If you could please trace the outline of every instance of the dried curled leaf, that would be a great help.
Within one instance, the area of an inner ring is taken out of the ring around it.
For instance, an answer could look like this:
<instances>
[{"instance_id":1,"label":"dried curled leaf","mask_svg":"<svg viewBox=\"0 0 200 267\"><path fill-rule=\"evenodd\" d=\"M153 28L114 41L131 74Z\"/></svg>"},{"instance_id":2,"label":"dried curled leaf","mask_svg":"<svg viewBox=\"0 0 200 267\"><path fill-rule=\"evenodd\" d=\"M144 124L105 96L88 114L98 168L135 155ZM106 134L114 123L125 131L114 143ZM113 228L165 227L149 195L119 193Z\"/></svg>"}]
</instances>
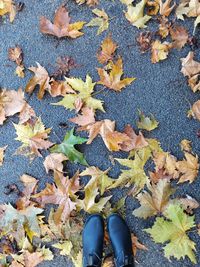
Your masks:
<instances>
[{"instance_id":1,"label":"dried curled leaf","mask_svg":"<svg viewBox=\"0 0 200 267\"><path fill-rule=\"evenodd\" d=\"M160 0L160 15L168 17L176 5L176 3L173 3L172 7L171 4L172 0L166 0L163 4L162 0Z\"/></svg>"},{"instance_id":2,"label":"dried curled leaf","mask_svg":"<svg viewBox=\"0 0 200 267\"><path fill-rule=\"evenodd\" d=\"M179 50L183 48L187 42L189 37L187 30L182 26L176 26L178 25L175 26L170 28L170 34L173 41L172 46L174 48L180 49Z\"/></svg>"},{"instance_id":3,"label":"dried curled leaf","mask_svg":"<svg viewBox=\"0 0 200 267\"><path fill-rule=\"evenodd\" d=\"M113 62L112 61L110 65L111 69L110 71L106 71L106 70L101 68L97 68L98 73L100 77L100 81L97 83L103 85L115 91L120 91L125 87L132 83L136 78L125 78L121 80L121 76L123 75L123 64L122 59L120 56L117 61L115 63Z\"/></svg>"},{"instance_id":4,"label":"dried curled leaf","mask_svg":"<svg viewBox=\"0 0 200 267\"><path fill-rule=\"evenodd\" d=\"M53 23L45 17L41 17L40 20L40 30L43 34L47 34L56 36L58 38L66 37L75 38L79 37L83 35L82 31L81 33L80 31L85 23L84 21L79 21L74 23L70 23L71 19L67 10L64 5L61 5L57 10L55 13L54 22L55 23Z\"/></svg>"}]
</instances>

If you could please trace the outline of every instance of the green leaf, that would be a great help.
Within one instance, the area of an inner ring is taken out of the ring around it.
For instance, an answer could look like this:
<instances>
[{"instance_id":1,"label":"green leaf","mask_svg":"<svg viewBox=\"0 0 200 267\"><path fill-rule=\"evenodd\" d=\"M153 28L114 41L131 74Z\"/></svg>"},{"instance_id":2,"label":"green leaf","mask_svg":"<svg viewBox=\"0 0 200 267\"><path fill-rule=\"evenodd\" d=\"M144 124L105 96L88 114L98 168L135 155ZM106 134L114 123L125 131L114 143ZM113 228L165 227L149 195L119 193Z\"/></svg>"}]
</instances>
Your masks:
<instances>
[{"instance_id":1,"label":"green leaf","mask_svg":"<svg viewBox=\"0 0 200 267\"><path fill-rule=\"evenodd\" d=\"M139 129L143 129L149 131L151 131L158 127L159 123L158 123L155 118L151 113L150 117L144 115L144 113L139 110L138 109L139 117L139 122L138 120L137 125Z\"/></svg>"},{"instance_id":2,"label":"green leaf","mask_svg":"<svg viewBox=\"0 0 200 267\"><path fill-rule=\"evenodd\" d=\"M68 157L70 161L74 162L75 163L79 163L83 165L88 165L88 164L85 159L83 153L82 153L77 150L76 150L74 146L78 144L82 144L86 142L88 140L85 138L81 138L80 136L76 136L72 133L74 133L74 128L66 133L64 140L61 144L54 145L50 150L51 153L62 153Z\"/></svg>"},{"instance_id":3,"label":"green leaf","mask_svg":"<svg viewBox=\"0 0 200 267\"><path fill-rule=\"evenodd\" d=\"M193 263L196 263L196 260L194 252L195 250L195 243L191 240L189 238L187 234L188 230L195 226L194 216L188 216L179 205L170 204L166 210L164 214L167 220L163 218L157 218L152 228L145 229L146 232L150 234L153 239L156 243L164 243L168 242L164 248L165 257L169 259L172 255L179 260L188 256Z\"/></svg>"}]
</instances>

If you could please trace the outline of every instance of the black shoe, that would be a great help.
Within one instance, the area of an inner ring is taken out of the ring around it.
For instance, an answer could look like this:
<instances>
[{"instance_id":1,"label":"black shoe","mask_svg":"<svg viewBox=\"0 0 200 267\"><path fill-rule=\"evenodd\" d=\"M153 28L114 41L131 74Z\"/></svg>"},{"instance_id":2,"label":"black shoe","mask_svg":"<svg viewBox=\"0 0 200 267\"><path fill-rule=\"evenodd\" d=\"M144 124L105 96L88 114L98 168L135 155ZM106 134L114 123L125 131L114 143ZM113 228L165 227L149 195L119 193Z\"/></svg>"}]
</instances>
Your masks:
<instances>
[{"instance_id":1,"label":"black shoe","mask_svg":"<svg viewBox=\"0 0 200 267\"><path fill-rule=\"evenodd\" d=\"M99 215L95 214L97 215L92 215L87 219L83 232L83 267L87 267L91 266L96 267L100 267L102 262L103 249L104 235L104 223L103 218Z\"/></svg>"},{"instance_id":2,"label":"black shoe","mask_svg":"<svg viewBox=\"0 0 200 267\"><path fill-rule=\"evenodd\" d=\"M107 226L109 235L113 249L114 253L114 257L115 265L117 267L126 267L124 266L134 267L134 259L132 249L132 245L131 234L129 229L125 221L117 214L113 214L108 218L107 222Z\"/></svg>"}]
</instances>

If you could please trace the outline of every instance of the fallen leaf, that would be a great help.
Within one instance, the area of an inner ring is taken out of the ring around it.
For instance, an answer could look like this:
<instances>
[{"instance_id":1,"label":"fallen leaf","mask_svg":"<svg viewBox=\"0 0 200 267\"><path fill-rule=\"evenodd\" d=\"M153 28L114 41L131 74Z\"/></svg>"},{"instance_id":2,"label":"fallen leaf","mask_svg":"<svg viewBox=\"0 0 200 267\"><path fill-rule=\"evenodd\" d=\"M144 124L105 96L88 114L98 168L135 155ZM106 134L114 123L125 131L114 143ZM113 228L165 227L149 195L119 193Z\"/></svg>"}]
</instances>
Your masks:
<instances>
[{"instance_id":1,"label":"fallen leaf","mask_svg":"<svg viewBox=\"0 0 200 267\"><path fill-rule=\"evenodd\" d=\"M39 85L39 89L38 96L39 99L42 99L45 93L45 91L47 91L51 90L50 82L50 78L48 73L45 68L40 65L40 64L36 62L37 66L38 67L31 67L28 69L34 73L34 77L30 79L27 85L26 86L25 91L28 93L32 93L36 86L37 85Z\"/></svg>"},{"instance_id":2,"label":"fallen leaf","mask_svg":"<svg viewBox=\"0 0 200 267\"><path fill-rule=\"evenodd\" d=\"M145 31L147 32L141 32L137 38L136 40L139 46L141 53L144 53L150 50L152 41L152 35L150 31Z\"/></svg>"},{"instance_id":3,"label":"fallen leaf","mask_svg":"<svg viewBox=\"0 0 200 267\"><path fill-rule=\"evenodd\" d=\"M111 257L106 257L103 262L102 267L114 267L115 266L114 263L114 259L111 255Z\"/></svg>"},{"instance_id":4,"label":"fallen leaf","mask_svg":"<svg viewBox=\"0 0 200 267\"><path fill-rule=\"evenodd\" d=\"M77 204L79 208L79 209L83 209L86 212L91 214L92 213L98 213L102 212L103 209L106 204L110 199L112 196L103 197L102 196L98 202L95 201L97 196L99 195L98 184L97 186L97 181L95 181L92 183L84 189L85 196L83 200L77 200Z\"/></svg>"},{"instance_id":5,"label":"fallen leaf","mask_svg":"<svg viewBox=\"0 0 200 267\"><path fill-rule=\"evenodd\" d=\"M99 1L97 0L75 0L77 4L81 5L85 3L89 6L91 7L92 6L98 5Z\"/></svg>"},{"instance_id":6,"label":"fallen leaf","mask_svg":"<svg viewBox=\"0 0 200 267\"><path fill-rule=\"evenodd\" d=\"M159 180L157 184L151 183L153 184L148 186L148 191L145 191L141 193L136 197L139 201L141 206L133 211L133 215L137 217L146 219L147 218L164 212L166 209L169 203L170 197L175 191L176 190L171 187L169 180L165 179L161 180Z\"/></svg>"},{"instance_id":7,"label":"fallen leaf","mask_svg":"<svg viewBox=\"0 0 200 267\"><path fill-rule=\"evenodd\" d=\"M97 182L97 187L99 188L101 196L102 195L103 195L105 191L106 191L108 187L112 185L114 181L114 179L110 178L107 173L108 173L109 170L103 171L102 172L99 168L92 166L87 168L79 175L82 176L91 176L91 178L85 187L85 189L89 186L94 183L96 184Z\"/></svg>"},{"instance_id":8,"label":"fallen leaf","mask_svg":"<svg viewBox=\"0 0 200 267\"><path fill-rule=\"evenodd\" d=\"M152 15L157 15L160 8L159 1L157 0L147 0L146 4L148 9L147 11L147 15L154 16Z\"/></svg>"},{"instance_id":9,"label":"fallen leaf","mask_svg":"<svg viewBox=\"0 0 200 267\"><path fill-rule=\"evenodd\" d=\"M8 56L9 60L13 61L14 62L19 66L20 66L23 60L23 53L21 47L17 45L18 46L12 47L14 48L9 48L8 52Z\"/></svg>"},{"instance_id":10,"label":"fallen leaf","mask_svg":"<svg viewBox=\"0 0 200 267\"><path fill-rule=\"evenodd\" d=\"M166 256L169 260L172 256L179 260L185 258L185 256L188 256L190 260L194 263L196 263L196 260L194 252L195 250L195 243L191 240L189 238L186 232L195 226L194 216L188 216L179 205L174 205L170 204L164 214L167 220L161 217L157 218L152 228L145 229L145 232L149 233L155 242L158 243L166 244L164 248L165 258Z\"/></svg>"},{"instance_id":11,"label":"fallen leaf","mask_svg":"<svg viewBox=\"0 0 200 267\"><path fill-rule=\"evenodd\" d=\"M51 80L50 86L52 87L50 88L49 92L52 97L63 96L64 96L70 93L75 93L75 91L70 87L66 81L60 80Z\"/></svg>"},{"instance_id":12,"label":"fallen leaf","mask_svg":"<svg viewBox=\"0 0 200 267\"><path fill-rule=\"evenodd\" d=\"M200 74L195 74L197 75L194 75L188 79L188 84L194 93L198 91L200 91Z\"/></svg>"},{"instance_id":13,"label":"fallen leaf","mask_svg":"<svg viewBox=\"0 0 200 267\"><path fill-rule=\"evenodd\" d=\"M55 23L53 23L45 17L41 17L40 20L40 30L43 34L47 34L56 36L57 38L68 37L72 38L76 38L83 35L82 31L81 33L80 31L85 23L84 21L79 21L74 23L70 23L71 19L67 10L64 5L61 5L57 10L55 13L54 22Z\"/></svg>"},{"instance_id":14,"label":"fallen leaf","mask_svg":"<svg viewBox=\"0 0 200 267\"><path fill-rule=\"evenodd\" d=\"M22 143L21 147L17 150L16 154L21 154L27 156L32 160L37 156L41 156L41 154L38 150L47 149L53 145L54 144L46 139L48 139L48 135L51 131L51 129L50 128L46 129L40 118L34 118L34 120L32 121L28 121L24 124L14 124L14 125L16 132L17 137L14 139L21 142Z\"/></svg>"},{"instance_id":15,"label":"fallen leaf","mask_svg":"<svg viewBox=\"0 0 200 267\"><path fill-rule=\"evenodd\" d=\"M167 17L162 16L162 17L159 18L159 22L160 21L158 34L163 38L166 38L169 34L172 24Z\"/></svg>"},{"instance_id":16,"label":"fallen leaf","mask_svg":"<svg viewBox=\"0 0 200 267\"><path fill-rule=\"evenodd\" d=\"M181 174L181 176L179 180L179 183L183 183L184 182L189 181L189 183L192 183L195 179L197 177L199 168L198 157L197 155L195 156L187 152L184 152L185 159L181 160L183 161L178 161L176 164L178 170Z\"/></svg>"},{"instance_id":17,"label":"fallen leaf","mask_svg":"<svg viewBox=\"0 0 200 267\"><path fill-rule=\"evenodd\" d=\"M52 76L56 77L61 76L66 76L69 72L72 69L76 67L77 67L77 66L73 58L69 56L60 56L62 57L58 57L56 61L56 65L57 69L56 70L53 74Z\"/></svg>"},{"instance_id":18,"label":"fallen leaf","mask_svg":"<svg viewBox=\"0 0 200 267\"><path fill-rule=\"evenodd\" d=\"M148 249L146 246L139 242L138 237L133 234L131 234L132 244L133 255L136 256L137 251L138 249L141 250L147 251Z\"/></svg>"},{"instance_id":19,"label":"fallen leaf","mask_svg":"<svg viewBox=\"0 0 200 267\"><path fill-rule=\"evenodd\" d=\"M71 129L71 130L67 132L62 143L60 144L54 145L50 150L51 153L61 153L65 155L69 160L75 163L79 163L83 165L88 165L84 157L83 153L80 152L73 146L85 143L87 140L86 138L82 138L79 136L75 136L74 133L74 129Z\"/></svg>"},{"instance_id":20,"label":"fallen leaf","mask_svg":"<svg viewBox=\"0 0 200 267\"><path fill-rule=\"evenodd\" d=\"M182 151L191 152L192 150L191 143L192 142L186 139L183 139L180 144L181 148Z\"/></svg>"},{"instance_id":21,"label":"fallen leaf","mask_svg":"<svg viewBox=\"0 0 200 267\"><path fill-rule=\"evenodd\" d=\"M64 155L61 153L52 153L46 157L43 163L47 174L50 170L61 172L63 171L63 161L65 161L69 159Z\"/></svg>"},{"instance_id":22,"label":"fallen leaf","mask_svg":"<svg viewBox=\"0 0 200 267\"><path fill-rule=\"evenodd\" d=\"M115 52L117 48L117 44L114 42L113 41L111 35L108 35L103 41L101 44L101 51L97 54L97 58L99 62L99 63L104 64L106 64L109 60L113 60L113 55Z\"/></svg>"},{"instance_id":23,"label":"fallen leaf","mask_svg":"<svg viewBox=\"0 0 200 267\"><path fill-rule=\"evenodd\" d=\"M93 109L87 107L83 107L81 111L82 111L82 114L69 120L70 121L74 123L79 125L80 126L85 126L95 123L95 114L93 110Z\"/></svg>"},{"instance_id":24,"label":"fallen leaf","mask_svg":"<svg viewBox=\"0 0 200 267\"><path fill-rule=\"evenodd\" d=\"M96 8L91 11L98 17L92 19L89 23L86 24L86 26L91 27L98 27L97 35L101 34L104 31L108 29L109 25L109 18L106 12L102 9L102 10Z\"/></svg>"},{"instance_id":25,"label":"fallen leaf","mask_svg":"<svg viewBox=\"0 0 200 267\"><path fill-rule=\"evenodd\" d=\"M181 58L182 66L181 72L182 72L184 76L186 76L190 77L194 75L199 73L200 71L200 63L194 60L193 57L194 59L194 54L193 52L189 52L186 58Z\"/></svg>"},{"instance_id":26,"label":"fallen leaf","mask_svg":"<svg viewBox=\"0 0 200 267\"><path fill-rule=\"evenodd\" d=\"M151 113L150 117L146 117L143 112L142 113L139 109L138 111L139 115L139 121L137 122L137 126L139 129L143 129L149 131L151 131L157 128L159 124L156 120L154 116Z\"/></svg>"},{"instance_id":27,"label":"fallen leaf","mask_svg":"<svg viewBox=\"0 0 200 267\"><path fill-rule=\"evenodd\" d=\"M59 206L54 214L54 219L56 224L59 224L60 222L64 222L69 218L72 211L76 209L76 203L75 201L77 197L76 197L75 193L80 190L81 187L79 181L79 175L78 171L70 180L69 177L64 177L62 173L54 172L54 179L55 183L51 184L47 183L45 188L40 192L34 195L32 195L32 199L33 198L41 204L39 205L54 204Z\"/></svg>"},{"instance_id":28,"label":"fallen leaf","mask_svg":"<svg viewBox=\"0 0 200 267\"><path fill-rule=\"evenodd\" d=\"M162 0L160 0L160 15L168 17L176 5L176 3L175 3L171 6L170 7L172 0L166 0L163 4Z\"/></svg>"},{"instance_id":29,"label":"fallen leaf","mask_svg":"<svg viewBox=\"0 0 200 267\"><path fill-rule=\"evenodd\" d=\"M23 65L20 65L19 67L18 65L15 71L16 75L20 78L24 78L25 76L24 71L25 69Z\"/></svg>"},{"instance_id":30,"label":"fallen leaf","mask_svg":"<svg viewBox=\"0 0 200 267\"><path fill-rule=\"evenodd\" d=\"M188 214L193 215L194 211L195 208L196 210L199 206L199 202L195 199L188 195L184 198L176 198L174 201L178 203L187 213Z\"/></svg>"},{"instance_id":31,"label":"fallen leaf","mask_svg":"<svg viewBox=\"0 0 200 267\"><path fill-rule=\"evenodd\" d=\"M167 42L163 42L162 44L159 40L155 40L152 45L151 53L152 53L151 57L151 61L152 63L156 63L162 60L165 60L167 57L169 52L170 46L171 45Z\"/></svg>"},{"instance_id":32,"label":"fallen leaf","mask_svg":"<svg viewBox=\"0 0 200 267\"><path fill-rule=\"evenodd\" d=\"M11 22L13 22L16 15L16 7L13 1L14 0L1 0L0 5L0 16L3 16L9 13L10 21Z\"/></svg>"},{"instance_id":33,"label":"fallen leaf","mask_svg":"<svg viewBox=\"0 0 200 267\"><path fill-rule=\"evenodd\" d=\"M71 110L75 109L78 111L85 105L86 107L91 108L94 110L98 109L104 112L103 103L103 101L96 99L92 97L92 94L94 90L95 83L92 82L92 78L88 75L86 77L86 81L84 82L83 80L76 78L66 78L66 83L67 81L68 85L72 87L76 92L74 93L67 94L60 102L52 104L55 105L59 105L63 106L67 109ZM78 106L77 104L78 101ZM80 101L80 106L79 104Z\"/></svg>"},{"instance_id":34,"label":"fallen leaf","mask_svg":"<svg viewBox=\"0 0 200 267\"><path fill-rule=\"evenodd\" d=\"M182 26L178 26L176 25L170 28L170 34L173 41L172 46L174 48L180 49L179 50L183 48L187 42L189 37L187 30Z\"/></svg>"},{"instance_id":35,"label":"fallen leaf","mask_svg":"<svg viewBox=\"0 0 200 267\"><path fill-rule=\"evenodd\" d=\"M35 111L33 109L28 103L25 103L22 109L19 114L19 124L23 124L30 120L32 118L36 117Z\"/></svg>"},{"instance_id":36,"label":"fallen leaf","mask_svg":"<svg viewBox=\"0 0 200 267\"><path fill-rule=\"evenodd\" d=\"M8 90L2 89L4 90L0 90L0 123L2 126L3 122L7 119L5 118L21 112L26 104L26 102L24 98L24 94L21 88L17 91L13 90Z\"/></svg>"},{"instance_id":37,"label":"fallen leaf","mask_svg":"<svg viewBox=\"0 0 200 267\"><path fill-rule=\"evenodd\" d=\"M192 107L191 112L191 116L196 119L200 121L200 100L199 100L195 102ZM190 117L190 112L189 115Z\"/></svg>"},{"instance_id":38,"label":"fallen leaf","mask_svg":"<svg viewBox=\"0 0 200 267\"><path fill-rule=\"evenodd\" d=\"M105 86L107 86L106 87L115 91L120 91L125 87L131 84L136 78L125 78L121 80L121 76L123 75L123 64L122 59L120 56L117 61L114 63L115 62L111 62L111 71L107 72L106 70L101 68L97 68L98 73L100 77L100 81L97 83Z\"/></svg>"},{"instance_id":39,"label":"fallen leaf","mask_svg":"<svg viewBox=\"0 0 200 267\"><path fill-rule=\"evenodd\" d=\"M142 0L134 6L131 4L127 6L127 12L125 14L126 19L134 26L136 26L138 28L144 28L148 26L144 25L151 19L151 16L145 15L144 14L144 10L147 0Z\"/></svg>"}]
</instances>

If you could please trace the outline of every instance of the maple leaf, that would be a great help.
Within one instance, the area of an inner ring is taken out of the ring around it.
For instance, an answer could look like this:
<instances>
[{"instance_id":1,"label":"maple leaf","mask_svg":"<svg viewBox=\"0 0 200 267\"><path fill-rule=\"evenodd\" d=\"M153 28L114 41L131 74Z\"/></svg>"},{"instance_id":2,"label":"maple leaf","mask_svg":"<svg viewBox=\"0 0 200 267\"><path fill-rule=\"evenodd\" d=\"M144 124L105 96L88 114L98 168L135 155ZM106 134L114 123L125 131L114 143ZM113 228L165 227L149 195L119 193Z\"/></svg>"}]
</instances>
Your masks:
<instances>
[{"instance_id":1,"label":"maple leaf","mask_svg":"<svg viewBox=\"0 0 200 267\"><path fill-rule=\"evenodd\" d=\"M36 117L35 111L33 109L28 103L25 103L21 111L20 110L19 119L19 124L23 124L25 123L31 119L34 119L32 118Z\"/></svg>"},{"instance_id":2,"label":"maple leaf","mask_svg":"<svg viewBox=\"0 0 200 267\"><path fill-rule=\"evenodd\" d=\"M95 123L95 114L93 110L93 109L87 107L83 107L81 111L82 111L82 114L77 116L77 117L72 118L68 121L70 121L79 125L80 126L85 126Z\"/></svg>"},{"instance_id":3,"label":"maple leaf","mask_svg":"<svg viewBox=\"0 0 200 267\"><path fill-rule=\"evenodd\" d=\"M9 13L10 18L10 22L13 22L16 15L16 8L13 0L1 0L0 3L0 16L4 16L4 15Z\"/></svg>"},{"instance_id":4,"label":"maple leaf","mask_svg":"<svg viewBox=\"0 0 200 267\"><path fill-rule=\"evenodd\" d=\"M132 83L136 78L125 78L121 80L121 76L123 75L123 64L122 59L120 56L117 61L115 63L111 61L110 65L111 67L111 69L108 73L106 70L101 68L97 68L98 73L100 77L100 81L97 83L103 85L115 91L120 91L125 87Z\"/></svg>"},{"instance_id":5,"label":"maple leaf","mask_svg":"<svg viewBox=\"0 0 200 267\"><path fill-rule=\"evenodd\" d=\"M194 225L195 227L194 216L188 216L179 205L173 205L169 205L164 214L167 220L163 218L157 218L152 228L145 229L146 232L150 234L153 239L156 243L164 243L168 242L164 248L165 257L169 258L173 256L178 259L185 258L187 255L193 263L196 263L195 255L194 254L195 248L195 244L187 235L187 231L191 229Z\"/></svg>"},{"instance_id":6,"label":"maple leaf","mask_svg":"<svg viewBox=\"0 0 200 267\"><path fill-rule=\"evenodd\" d=\"M107 188L113 184L114 180L115 179L110 178L107 174L109 170L109 169L105 171L101 171L99 168L92 166L87 168L79 175L82 176L91 176L91 178L85 187L85 189L89 186L95 182L97 182L97 185L100 191L100 194L103 195Z\"/></svg>"},{"instance_id":7,"label":"maple leaf","mask_svg":"<svg viewBox=\"0 0 200 267\"><path fill-rule=\"evenodd\" d=\"M7 147L8 146L3 146L5 147L0 147L0 166L4 165L3 164L4 158L4 153Z\"/></svg>"},{"instance_id":8,"label":"maple leaf","mask_svg":"<svg viewBox=\"0 0 200 267\"><path fill-rule=\"evenodd\" d=\"M51 129L50 128L46 129L40 118L34 118L34 120L26 122L25 124L13 124L15 128L17 136L15 140L22 142L22 146L17 150L17 154L21 154L27 156L29 156L31 160L36 156L41 156L39 150L43 149L47 149L53 145L54 144L47 140L48 136L48 135L51 131Z\"/></svg>"},{"instance_id":9,"label":"maple leaf","mask_svg":"<svg viewBox=\"0 0 200 267\"><path fill-rule=\"evenodd\" d=\"M17 91L13 90L8 90L2 89L4 90L0 90L0 124L1 126L6 119L6 118L15 114L21 112L26 104L26 102L24 98L24 94L21 88Z\"/></svg>"},{"instance_id":10,"label":"maple leaf","mask_svg":"<svg viewBox=\"0 0 200 267\"><path fill-rule=\"evenodd\" d=\"M28 69L34 73L34 77L30 79L27 85L26 86L25 91L28 93L32 93L36 86L37 85L39 85L39 89L38 96L39 99L42 99L45 93L45 90L48 91L51 89L50 82L50 78L48 73L45 68L40 65L40 64L36 62L37 66L38 67L31 67Z\"/></svg>"},{"instance_id":11,"label":"maple leaf","mask_svg":"<svg viewBox=\"0 0 200 267\"><path fill-rule=\"evenodd\" d=\"M76 150L74 146L76 145L85 143L87 140L86 138L82 138L79 136L75 136L74 133L74 129L71 129L71 130L67 132L62 143L60 144L54 145L50 150L51 153L62 153L71 161L75 163L79 163L83 165L88 165L84 157L83 153L82 153L77 150Z\"/></svg>"},{"instance_id":12,"label":"maple leaf","mask_svg":"<svg viewBox=\"0 0 200 267\"><path fill-rule=\"evenodd\" d=\"M42 205L51 204L55 204L59 206L54 214L54 219L56 224L58 224L62 221L63 222L67 219L68 219L72 211L76 209L76 205L75 201L77 197L75 195L76 192L80 190L79 177L79 173L77 172L70 180L68 177L64 177L62 173L54 172L54 179L55 183L51 184L47 183L45 189L38 193L31 196Z\"/></svg>"},{"instance_id":13,"label":"maple leaf","mask_svg":"<svg viewBox=\"0 0 200 267\"><path fill-rule=\"evenodd\" d=\"M170 7L172 0L166 0L163 4L162 0L160 0L160 15L168 17L176 5L176 3L175 3Z\"/></svg>"},{"instance_id":14,"label":"maple leaf","mask_svg":"<svg viewBox=\"0 0 200 267\"><path fill-rule=\"evenodd\" d=\"M79 37L83 35L82 31L81 33L80 31L85 23L84 21L79 21L71 24L70 21L71 19L67 10L64 5L61 5L57 10L55 13L54 22L53 24L50 20L46 19L48 18L42 17L40 19L40 30L43 34L47 34L56 36L58 38L66 37L75 38Z\"/></svg>"},{"instance_id":15,"label":"maple leaf","mask_svg":"<svg viewBox=\"0 0 200 267\"><path fill-rule=\"evenodd\" d=\"M112 196L105 197L101 197L99 201L97 202L95 202L96 198L99 194L98 185L97 181L93 181L95 182L89 184L88 187L86 184L86 187L84 189L85 196L83 200L77 200L77 205L79 209L83 209L85 212L90 213L100 213L104 208L106 204L110 199Z\"/></svg>"},{"instance_id":16,"label":"maple leaf","mask_svg":"<svg viewBox=\"0 0 200 267\"><path fill-rule=\"evenodd\" d=\"M99 63L104 64L106 64L108 61L113 59L113 55L115 52L117 48L117 44L114 42L113 41L111 35L108 35L103 41L101 44L101 51L97 54L97 58L99 62Z\"/></svg>"},{"instance_id":17,"label":"maple leaf","mask_svg":"<svg viewBox=\"0 0 200 267\"><path fill-rule=\"evenodd\" d=\"M57 68L55 72L54 72L52 76L56 77L60 76L64 76L64 75L66 76L68 74L70 70L76 67L77 67L77 66L73 58L69 56L62 56L57 58L56 63Z\"/></svg>"},{"instance_id":18,"label":"maple leaf","mask_svg":"<svg viewBox=\"0 0 200 267\"><path fill-rule=\"evenodd\" d=\"M155 40L152 45L151 53L152 53L151 57L151 61L152 63L156 63L167 58L169 52L170 46L171 45L167 42L162 43L158 40Z\"/></svg>"},{"instance_id":19,"label":"maple leaf","mask_svg":"<svg viewBox=\"0 0 200 267\"><path fill-rule=\"evenodd\" d=\"M157 0L153 1L155 0L151 1L153 0L147 0L146 4L148 9L147 12L147 14L151 16L153 15L157 15L160 8L159 1Z\"/></svg>"},{"instance_id":20,"label":"maple leaf","mask_svg":"<svg viewBox=\"0 0 200 267\"><path fill-rule=\"evenodd\" d=\"M142 113L139 109L138 113L139 111L139 121L137 122L137 126L139 129L143 129L149 131L151 131L158 127L158 123L159 124L156 120L152 114L151 115L150 117L146 117L143 112Z\"/></svg>"},{"instance_id":21,"label":"maple leaf","mask_svg":"<svg viewBox=\"0 0 200 267\"><path fill-rule=\"evenodd\" d=\"M187 42L189 37L187 30L182 26L177 26L177 25L175 26L170 28L170 34L173 41L172 46L174 48L176 48L180 50L180 49L184 47L184 46Z\"/></svg>"},{"instance_id":22,"label":"maple leaf","mask_svg":"<svg viewBox=\"0 0 200 267\"><path fill-rule=\"evenodd\" d=\"M126 19L134 26L136 26L138 28L144 28L148 26L144 25L151 19L151 16L145 15L144 14L144 10L147 0L142 0L134 6L131 4L130 3L127 7L127 12L125 14Z\"/></svg>"},{"instance_id":23,"label":"maple leaf","mask_svg":"<svg viewBox=\"0 0 200 267\"><path fill-rule=\"evenodd\" d=\"M144 171L144 167L146 163L147 159L143 156L143 158L138 154L136 154L134 159L121 159L117 158L114 160L116 160L123 166L127 168L128 166L128 170L121 170L121 173L117 180L109 187L109 189L118 187L127 186L134 184L134 185L136 189L137 193L142 189L143 189L148 180L148 178L145 173Z\"/></svg>"},{"instance_id":24,"label":"maple leaf","mask_svg":"<svg viewBox=\"0 0 200 267\"><path fill-rule=\"evenodd\" d=\"M178 161L176 164L178 170L181 174L181 176L179 180L179 183L184 183L182 182L188 181L191 183L194 181L198 174L199 166L198 160L198 156L197 155L195 156L187 152L184 152L185 159L181 160L183 161Z\"/></svg>"},{"instance_id":25,"label":"maple leaf","mask_svg":"<svg viewBox=\"0 0 200 267\"><path fill-rule=\"evenodd\" d=\"M106 12L102 9L102 10L96 8L91 11L98 17L92 19L89 23L86 24L86 26L91 27L98 27L97 35L101 34L104 31L108 29L109 25L109 18Z\"/></svg>"},{"instance_id":26,"label":"maple leaf","mask_svg":"<svg viewBox=\"0 0 200 267\"><path fill-rule=\"evenodd\" d=\"M64 96L70 93L75 93L75 91L70 87L66 81L60 80L55 80L51 79L51 83L50 84L51 88L50 88L49 92L52 97L60 96Z\"/></svg>"},{"instance_id":27,"label":"maple leaf","mask_svg":"<svg viewBox=\"0 0 200 267\"><path fill-rule=\"evenodd\" d=\"M24 241L26 238L23 233L25 232L28 237L32 240L33 236L40 236L40 230L38 222L37 215L42 213L43 209L32 206L29 206L21 210L18 210L14 208L11 204L4 204L0 207L2 210L1 215L0 228L7 232L12 233L13 236L17 242L18 246L22 249Z\"/></svg>"},{"instance_id":28,"label":"maple leaf","mask_svg":"<svg viewBox=\"0 0 200 267\"><path fill-rule=\"evenodd\" d=\"M195 199L188 195L187 194L185 198L177 198L173 200L173 203L180 205L184 210L187 214L193 215L194 211L193 210L198 208L199 206L199 202Z\"/></svg>"},{"instance_id":29,"label":"maple leaf","mask_svg":"<svg viewBox=\"0 0 200 267\"><path fill-rule=\"evenodd\" d=\"M198 91L200 91L200 74L195 74L197 75L194 75L188 79L188 84L194 93Z\"/></svg>"},{"instance_id":30,"label":"maple leaf","mask_svg":"<svg viewBox=\"0 0 200 267\"><path fill-rule=\"evenodd\" d=\"M71 110L76 109L77 102L81 102L81 103L80 107L78 104L78 110L77 108L78 112L82 107L84 105L95 110L98 109L104 112L103 103L101 100L96 99L91 96L94 90L95 83L92 82L92 78L88 75L86 77L86 81L84 82L83 80L76 78L66 78L66 82L78 93L74 93L68 94L59 102L58 103L54 103L54 105L59 105L63 106L67 109Z\"/></svg>"},{"instance_id":31,"label":"maple leaf","mask_svg":"<svg viewBox=\"0 0 200 267\"><path fill-rule=\"evenodd\" d=\"M166 179L162 179L164 180L159 180L157 184L151 183L153 184L148 186L148 191L145 191L141 193L136 197L139 201L141 205L141 206L133 211L133 215L137 217L143 218L145 219L151 216L153 216L162 213L166 210L167 206L169 203L169 199L170 197L175 191L171 186L168 180Z\"/></svg>"},{"instance_id":32,"label":"maple leaf","mask_svg":"<svg viewBox=\"0 0 200 267\"><path fill-rule=\"evenodd\" d=\"M162 16L162 17L159 18L159 22L160 21L158 34L163 38L166 38L169 34L172 24L167 17Z\"/></svg>"},{"instance_id":33,"label":"maple leaf","mask_svg":"<svg viewBox=\"0 0 200 267\"><path fill-rule=\"evenodd\" d=\"M43 248L36 248L38 249L34 252L30 252L27 250L23 251L22 254L18 255L12 255L13 260L10 266L13 267L24 267L22 266L31 267L35 267L42 262L46 260L51 261L54 257L52 253L49 249L50 248L45 248L45 246L41 247Z\"/></svg>"},{"instance_id":34,"label":"maple leaf","mask_svg":"<svg viewBox=\"0 0 200 267\"><path fill-rule=\"evenodd\" d=\"M194 59L194 54L193 52L189 52L186 58L181 58L182 66L181 72L182 72L184 76L186 76L190 77L194 75L199 73L200 71L200 63L194 60L193 57Z\"/></svg>"},{"instance_id":35,"label":"maple leaf","mask_svg":"<svg viewBox=\"0 0 200 267\"><path fill-rule=\"evenodd\" d=\"M51 170L61 172L63 171L63 161L66 161L68 158L64 155L61 153L53 153L49 155L45 158L45 159L43 163L46 171L48 174L49 170Z\"/></svg>"}]
</instances>

